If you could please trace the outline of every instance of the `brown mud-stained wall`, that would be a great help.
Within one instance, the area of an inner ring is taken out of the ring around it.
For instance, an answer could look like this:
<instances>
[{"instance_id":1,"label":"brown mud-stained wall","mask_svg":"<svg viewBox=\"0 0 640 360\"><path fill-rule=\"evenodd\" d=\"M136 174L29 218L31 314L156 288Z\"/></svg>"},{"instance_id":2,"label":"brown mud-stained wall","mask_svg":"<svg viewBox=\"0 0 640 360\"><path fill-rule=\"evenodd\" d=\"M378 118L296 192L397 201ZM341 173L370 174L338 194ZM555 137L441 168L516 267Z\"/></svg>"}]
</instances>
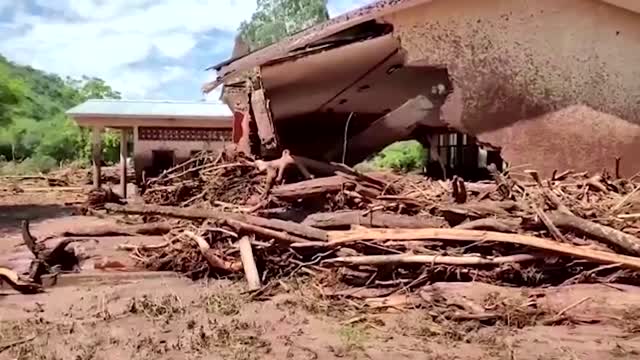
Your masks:
<instances>
[{"instance_id":1,"label":"brown mud-stained wall","mask_svg":"<svg viewBox=\"0 0 640 360\"><path fill-rule=\"evenodd\" d=\"M442 109L443 120L452 126L502 148L505 159L514 164L529 163L548 174L555 167L575 165L596 172L604 167L613 168L615 156L621 156L623 175L630 175L640 170L640 157L635 156L634 150L640 150L640 42L640 14L594 0L484 0L436 0L426 4L398 12L383 18L394 26L394 34L400 40L409 64L446 66L453 81L454 91ZM564 109L574 105L588 106Z\"/></svg>"},{"instance_id":2,"label":"brown mud-stained wall","mask_svg":"<svg viewBox=\"0 0 640 360\"><path fill-rule=\"evenodd\" d=\"M501 155L515 164L525 165L529 164L549 176L554 170L577 169L589 170L595 172L607 169L610 174L614 174L616 157L621 157L620 169L623 176L632 176L637 173L640 148L640 126L611 115L602 113L585 106L573 106L533 119L518 122L511 126L482 134L482 139L491 143L505 144Z\"/></svg>"}]
</instances>

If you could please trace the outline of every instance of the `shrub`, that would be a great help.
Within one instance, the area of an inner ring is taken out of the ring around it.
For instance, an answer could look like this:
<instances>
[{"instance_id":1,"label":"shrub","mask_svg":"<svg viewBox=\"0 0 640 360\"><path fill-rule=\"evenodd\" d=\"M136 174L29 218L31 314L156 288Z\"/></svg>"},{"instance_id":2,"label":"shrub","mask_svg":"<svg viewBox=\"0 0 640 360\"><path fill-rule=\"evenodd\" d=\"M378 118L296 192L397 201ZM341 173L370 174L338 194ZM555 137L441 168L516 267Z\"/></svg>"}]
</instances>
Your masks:
<instances>
[{"instance_id":1,"label":"shrub","mask_svg":"<svg viewBox=\"0 0 640 360\"><path fill-rule=\"evenodd\" d=\"M421 144L413 139L409 141L403 141L394 143L388 146L379 153L373 158L373 162L374 166L379 168L396 170L401 171L408 171L420 169L426 164L426 154L425 150Z\"/></svg>"},{"instance_id":2,"label":"shrub","mask_svg":"<svg viewBox=\"0 0 640 360\"><path fill-rule=\"evenodd\" d=\"M52 170L58 168L58 162L52 157L41 155L37 155L18 162L13 161L0 163L0 174L5 175L25 175L32 174L47 173Z\"/></svg>"}]
</instances>

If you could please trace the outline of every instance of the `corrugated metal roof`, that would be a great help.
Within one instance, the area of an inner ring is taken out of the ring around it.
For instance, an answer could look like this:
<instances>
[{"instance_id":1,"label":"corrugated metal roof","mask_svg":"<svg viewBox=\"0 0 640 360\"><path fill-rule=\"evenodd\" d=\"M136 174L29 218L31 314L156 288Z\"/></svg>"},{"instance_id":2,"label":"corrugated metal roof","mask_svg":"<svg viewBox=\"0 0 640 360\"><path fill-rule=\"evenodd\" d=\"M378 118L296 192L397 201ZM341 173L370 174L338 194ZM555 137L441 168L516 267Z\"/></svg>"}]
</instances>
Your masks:
<instances>
[{"instance_id":1,"label":"corrugated metal roof","mask_svg":"<svg viewBox=\"0 0 640 360\"><path fill-rule=\"evenodd\" d=\"M152 117L159 118L210 118L231 117L232 114L230 110L225 104L212 102L157 101L147 100L114 100L92 99L68 110L67 114L74 117L84 116L99 117L117 117L148 118Z\"/></svg>"}]
</instances>

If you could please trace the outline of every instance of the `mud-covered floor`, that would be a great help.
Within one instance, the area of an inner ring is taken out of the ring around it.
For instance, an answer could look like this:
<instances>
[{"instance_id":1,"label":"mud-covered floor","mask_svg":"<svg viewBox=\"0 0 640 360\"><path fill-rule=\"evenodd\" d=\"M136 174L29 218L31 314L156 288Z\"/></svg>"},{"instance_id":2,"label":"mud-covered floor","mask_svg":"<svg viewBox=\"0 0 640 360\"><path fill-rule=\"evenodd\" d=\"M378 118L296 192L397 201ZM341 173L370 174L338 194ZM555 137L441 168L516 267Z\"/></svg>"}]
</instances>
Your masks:
<instances>
[{"instance_id":1,"label":"mud-covered floor","mask_svg":"<svg viewBox=\"0 0 640 360\"><path fill-rule=\"evenodd\" d=\"M4 292L0 296L0 348L15 341L25 341L1 352L0 359L286 359L568 359L638 359L640 352L640 328L602 324L571 326L536 326L519 329L504 327L483 327L467 331L441 333L425 318L425 309L389 310L357 316L352 309L335 308L320 298L314 297L291 283L291 292L278 295L267 301L250 301L241 295L242 285L224 281L197 283L171 276L141 279L94 282L55 288L44 294L28 296ZM602 286L602 291L618 291Z\"/></svg>"},{"instance_id":2,"label":"mud-covered floor","mask_svg":"<svg viewBox=\"0 0 640 360\"><path fill-rule=\"evenodd\" d=\"M278 284L278 291L268 298L253 300L248 298L242 281L214 280L196 283L172 274L117 272L93 271L67 277L43 294L21 296L6 286L0 286L0 359L322 359L588 359L640 359L640 289L626 286L585 285L543 290L554 293L555 309L573 306L566 314L586 319L598 319L598 323L548 326L535 325L522 328L502 324L497 326L465 323L445 325L434 323L429 308L413 309L407 306L364 310L359 302L333 301L323 296L322 289L303 278L293 278ZM1 223L0 260L15 265L28 264L28 253L21 244L19 218L25 214L38 215L32 223L32 233L41 238L64 229L81 228L111 220L70 215L66 210L41 212L41 204L29 206L26 199L4 199L0 200L0 207L20 204L21 212L5 212ZM96 264L102 258L115 259L132 266L135 262L124 252L119 252L114 248L123 241L150 243L161 241L159 237L142 237L130 238L107 237L80 245ZM483 283L459 288L469 297L486 292Z\"/></svg>"}]
</instances>

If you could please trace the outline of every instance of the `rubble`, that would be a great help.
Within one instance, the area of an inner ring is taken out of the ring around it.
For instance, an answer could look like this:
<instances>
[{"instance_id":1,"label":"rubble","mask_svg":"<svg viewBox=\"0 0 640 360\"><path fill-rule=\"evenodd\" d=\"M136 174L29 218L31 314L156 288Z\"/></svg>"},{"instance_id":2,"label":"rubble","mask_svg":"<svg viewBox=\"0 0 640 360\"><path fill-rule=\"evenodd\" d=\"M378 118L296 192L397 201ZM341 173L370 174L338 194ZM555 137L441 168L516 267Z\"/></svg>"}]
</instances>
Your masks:
<instances>
[{"instance_id":1,"label":"rubble","mask_svg":"<svg viewBox=\"0 0 640 360\"><path fill-rule=\"evenodd\" d=\"M494 181L470 183L458 178L448 181L434 181L418 175L400 175L387 172L361 174L343 165L317 162L293 156L285 151L282 158L267 162L229 153L215 155L203 153L147 182L143 197L147 205L106 205L109 212L141 215L145 219L180 219L163 244L151 247L124 247L148 269L180 272L194 279L209 276L240 276L248 263L252 290L302 271L319 277L339 287L374 286L413 288L439 281L481 281L495 285L534 286L560 285L566 282L602 282L637 283L640 266L639 218L628 215L638 211L638 183L633 179L616 178L607 174L592 175L565 171L543 182L534 170L521 173L499 173L493 169ZM248 257L254 258L257 276Z\"/></svg>"}]
</instances>

